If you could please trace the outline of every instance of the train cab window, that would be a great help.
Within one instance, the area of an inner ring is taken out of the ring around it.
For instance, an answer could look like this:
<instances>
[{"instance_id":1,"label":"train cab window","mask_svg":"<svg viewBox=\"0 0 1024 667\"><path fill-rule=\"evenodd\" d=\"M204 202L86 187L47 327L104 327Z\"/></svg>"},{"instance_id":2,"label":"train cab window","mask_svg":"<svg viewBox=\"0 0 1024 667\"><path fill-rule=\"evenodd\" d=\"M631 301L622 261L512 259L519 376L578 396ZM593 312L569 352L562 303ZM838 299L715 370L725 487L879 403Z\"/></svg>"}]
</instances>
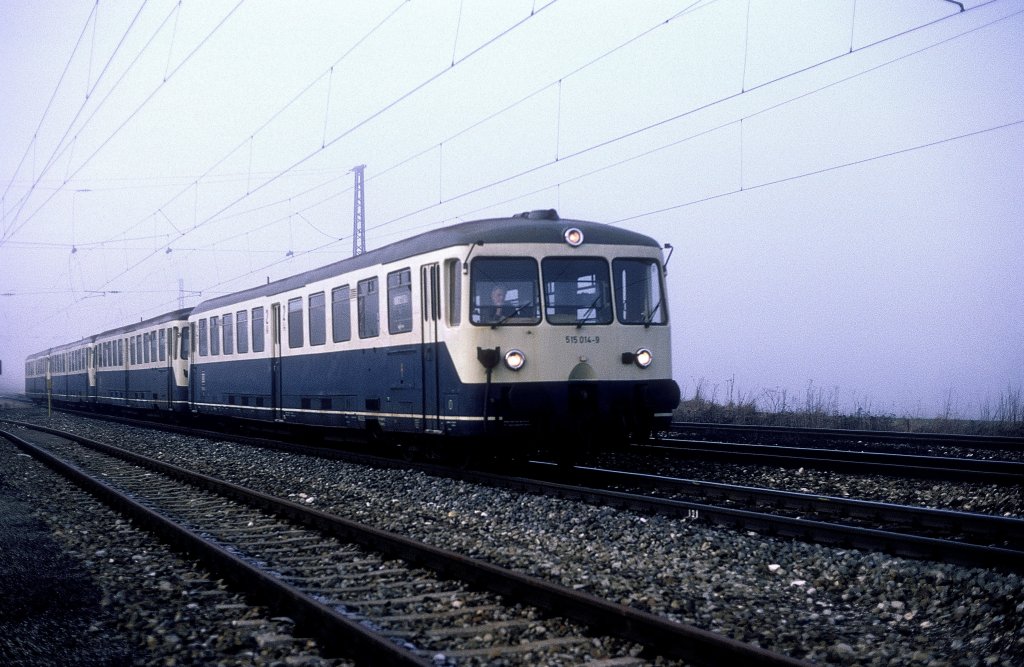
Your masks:
<instances>
[{"instance_id":1,"label":"train cab window","mask_svg":"<svg viewBox=\"0 0 1024 667\"><path fill-rule=\"evenodd\" d=\"M225 313L221 319L222 324L223 342L222 350L224 355L233 354L234 344L234 330L232 314L230 313Z\"/></svg>"},{"instance_id":2,"label":"train cab window","mask_svg":"<svg viewBox=\"0 0 1024 667\"><path fill-rule=\"evenodd\" d=\"M388 314L389 334L407 333L411 331L413 322L412 307L411 269L403 269L388 274Z\"/></svg>"},{"instance_id":3,"label":"train cab window","mask_svg":"<svg viewBox=\"0 0 1024 667\"><path fill-rule=\"evenodd\" d=\"M379 335L379 308L378 279L374 277L357 282L357 317L359 338L365 338L375 337Z\"/></svg>"},{"instance_id":4,"label":"train cab window","mask_svg":"<svg viewBox=\"0 0 1024 667\"><path fill-rule=\"evenodd\" d=\"M461 320L462 265L461 260L455 259L445 261L446 270L445 272L446 284L448 325L452 327L460 326Z\"/></svg>"},{"instance_id":5,"label":"train cab window","mask_svg":"<svg viewBox=\"0 0 1024 667\"><path fill-rule=\"evenodd\" d=\"M257 307L252 309L252 346L253 352L264 352L264 307Z\"/></svg>"},{"instance_id":6,"label":"train cab window","mask_svg":"<svg viewBox=\"0 0 1024 667\"><path fill-rule=\"evenodd\" d=\"M545 300L545 316L549 323L578 325L585 324L610 324L613 318L611 293L607 261L602 258L570 257L549 257L542 260Z\"/></svg>"},{"instance_id":7,"label":"train cab window","mask_svg":"<svg viewBox=\"0 0 1024 667\"><path fill-rule=\"evenodd\" d=\"M235 317L236 341L237 353L243 354L248 352L248 341L249 337L248 322L248 314L246 310L236 312Z\"/></svg>"},{"instance_id":8,"label":"train cab window","mask_svg":"<svg viewBox=\"0 0 1024 667\"><path fill-rule=\"evenodd\" d=\"M540 323L540 294L536 261L531 258L502 258L480 257L471 262L471 275L470 290L472 302L471 322L477 325L534 325Z\"/></svg>"},{"instance_id":9,"label":"train cab window","mask_svg":"<svg viewBox=\"0 0 1024 667\"><path fill-rule=\"evenodd\" d=\"M166 329L160 328L158 334L158 347L157 345L159 361L165 361L166 359L167 340Z\"/></svg>"},{"instance_id":10,"label":"train cab window","mask_svg":"<svg viewBox=\"0 0 1024 667\"><path fill-rule=\"evenodd\" d=\"M662 272L659 263L653 259L631 258L619 258L612 261L613 282L615 290L616 310L619 322L624 324L663 325L667 323L667 314L661 280Z\"/></svg>"},{"instance_id":11,"label":"train cab window","mask_svg":"<svg viewBox=\"0 0 1024 667\"><path fill-rule=\"evenodd\" d=\"M325 345L326 341L326 318L325 295L324 291L309 295L308 300L308 306L309 342L311 346Z\"/></svg>"},{"instance_id":12,"label":"train cab window","mask_svg":"<svg viewBox=\"0 0 1024 667\"><path fill-rule=\"evenodd\" d=\"M351 295L350 286L346 284L332 290L332 338L334 342L342 342L351 340L351 305L350 307Z\"/></svg>"},{"instance_id":13,"label":"train cab window","mask_svg":"<svg viewBox=\"0 0 1024 667\"><path fill-rule=\"evenodd\" d=\"M298 348L302 347L304 342L303 327L303 310L302 297L290 299L288 302L288 342L290 348Z\"/></svg>"}]
</instances>

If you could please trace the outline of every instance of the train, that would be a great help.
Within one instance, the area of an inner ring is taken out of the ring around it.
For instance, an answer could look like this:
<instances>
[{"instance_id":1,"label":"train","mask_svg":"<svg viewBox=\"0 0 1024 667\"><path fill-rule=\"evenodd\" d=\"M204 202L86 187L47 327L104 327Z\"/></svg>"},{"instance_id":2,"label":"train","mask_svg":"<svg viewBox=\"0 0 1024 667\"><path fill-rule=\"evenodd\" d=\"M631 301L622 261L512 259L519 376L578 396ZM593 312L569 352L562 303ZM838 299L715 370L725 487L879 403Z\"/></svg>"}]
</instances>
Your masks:
<instances>
[{"instance_id":1,"label":"train","mask_svg":"<svg viewBox=\"0 0 1024 667\"><path fill-rule=\"evenodd\" d=\"M646 438L669 421L681 395L673 376L664 248L649 236L601 223L560 218L553 209L445 226L317 268L38 352L26 358L25 391L32 400L73 406L180 414L361 432L374 439L398 436L438 436L443 440L495 439L507 445L570 442L600 443Z\"/></svg>"}]
</instances>

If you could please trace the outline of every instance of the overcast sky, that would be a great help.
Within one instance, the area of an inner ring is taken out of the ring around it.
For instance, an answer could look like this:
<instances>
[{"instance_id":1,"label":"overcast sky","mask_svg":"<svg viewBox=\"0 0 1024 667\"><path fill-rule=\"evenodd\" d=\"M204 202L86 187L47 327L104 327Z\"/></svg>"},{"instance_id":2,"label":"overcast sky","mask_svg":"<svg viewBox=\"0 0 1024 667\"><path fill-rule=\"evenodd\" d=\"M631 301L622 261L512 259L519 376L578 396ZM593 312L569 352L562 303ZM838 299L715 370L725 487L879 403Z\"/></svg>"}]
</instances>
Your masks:
<instances>
[{"instance_id":1,"label":"overcast sky","mask_svg":"<svg viewBox=\"0 0 1024 667\"><path fill-rule=\"evenodd\" d=\"M352 166L366 163L367 247L371 249L439 225L539 208L557 208L563 217L596 220L646 233L675 248L668 270L676 378L688 396L699 386L715 395L803 403L808 386L852 409L930 416L950 408L968 417L1024 384L1024 0L952 3L944 0L697 0L623 3L588 0L422 0L379 2L17 0L0 5L0 313L1 388L21 388L24 357L33 351L177 308L182 280L185 305L334 261L351 254Z\"/></svg>"}]
</instances>

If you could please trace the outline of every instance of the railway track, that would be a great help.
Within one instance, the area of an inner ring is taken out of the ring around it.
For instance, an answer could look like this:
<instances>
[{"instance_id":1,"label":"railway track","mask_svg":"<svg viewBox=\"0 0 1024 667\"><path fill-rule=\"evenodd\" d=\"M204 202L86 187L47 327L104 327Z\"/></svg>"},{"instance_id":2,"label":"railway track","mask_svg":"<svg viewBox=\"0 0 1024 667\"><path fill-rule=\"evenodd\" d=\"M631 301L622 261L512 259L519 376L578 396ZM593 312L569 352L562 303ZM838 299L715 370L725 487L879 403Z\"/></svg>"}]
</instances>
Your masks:
<instances>
[{"instance_id":1,"label":"railway track","mask_svg":"<svg viewBox=\"0 0 1024 667\"><path fill-rule=\"evenodd\" d=\"M698 519L740 530L846 548L853 548L968 566L995 567L1017 571L1024 569L1024 520L981 513L944 510L788 491L579 466L573 470L572 484L567 483L565 469L538 463L521 472L521 477L458 469L440 465L408 462L357 453L241 437L234 439L295 453L338 458L374 466L414 468L433 475L526 492L624 508L643 513ZM983 471L982 480L1009 483L1006 474ZM882 464L892 474L908 470L900 464ZM978 481L974 470L956 480ZM668 448L669 455L689 458L689 454ZM640 449L664 452L664 448L644 446ZM867 470L879 473L877 465L865 464ZM171 430L193 432L179 426ZM655 491L676 496L653 495ZM741 454L738 460L750 464ZM909 470L913 474L920 465Z\"/></svg>"},{"instance_id":2,"label":"railway track","mask_svg":"<svg viewBox=\"0 0 1024 667\"><path fill-rule=\"evenodd\" d=\"M594 468L578 468L574 471L577 482L587 488L601 488L620 495L609 496L612 502L627 502L635 509L643 509L645 501L630 499L637 494L653 503L648 511L691 516L703 516L717 522L827 543L878 549L899 555L928 558L962 564L1005 567L1018 570L1024 568L1024 519L969 512L952 511L838 497ZM764 517L780 517L778 523Z\"/></svg>"},{"instance_id":3,"label":"railway track","mask_svg":"<svg viewBox=\"0 0 1024 667\"><path fill-rule=\"evenodd\" d=\"M8 432L2 435L166 538L254 597L294 618L328 650L351 654L371 664L446 664L501 657L511 664L541 662L567 645L595 647L590 657L607 665L644 664L635 654L683 660L693 664L717 664L727 660L744 664L796 665L805 663L715 634L371 528L303 506L68 433L32 426L35 444ZM568 622L537 621L546 614L566 617ZM549 626L569 629L561 633L550 633ZM606 635L595 641L591 631Z\"/></svg>"},{"instance_id":4,"label":"railway track","mask_svg":"<svg viewBox=\"0 0 1024 667\"><path fill-rule=\"evenodd\" d=\"M766 440L794 443L846 442L891 444L895 443L928 446L937 445L1024 452L1024 437L984 435L928 433L796 427L760 425L746 425L690 422L672 422L671 431L677 435L700 436L706 438L718 438L724 435L735 438L744 438L758 442Z\"/></svg>"},{"instance_id":5,"label":"railway track","mask_svg":"<svg viewBox=\"0 0 1024 667\"><path fill-rule=\"evenodd\" d=\"M824 469L836 472L860 474L873 474L947 481L961 481L1010 485L1024 483L1024 463L1014 461L938 456L927 456L815 448L664 438L657 443L633 446L636 451L683 459L741 464L751 464Z\"/></svg>"}]
</instances>

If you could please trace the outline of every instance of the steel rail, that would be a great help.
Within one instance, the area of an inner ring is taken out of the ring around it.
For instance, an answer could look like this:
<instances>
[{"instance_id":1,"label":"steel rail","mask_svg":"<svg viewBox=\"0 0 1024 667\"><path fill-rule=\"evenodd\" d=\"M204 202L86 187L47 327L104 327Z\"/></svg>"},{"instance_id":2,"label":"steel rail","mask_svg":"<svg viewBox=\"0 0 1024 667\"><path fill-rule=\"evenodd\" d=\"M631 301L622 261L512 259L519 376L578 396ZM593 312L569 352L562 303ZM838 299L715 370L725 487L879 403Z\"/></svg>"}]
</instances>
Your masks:
<instances>
[{"instance_id":1,"label":"steel rail","mask_svg":"<svg viewBox=\"0 0 1024 667\"><path fill-rule=\"evenodd\" d=\"M916 528L926 528L948 535L968 535L993 542L1011 543L1015 548L1024 550L1024 519L989 514L903 505L882 502L756 487L586 467L578 467L574 469L577 479L591 485L657 488L680 493L698 494L706 499L725 499L739 503L769 505L771 509L785 509L815 512L821 514L895 523Z\"/></svg>"},{"instance_id":2,"label":"steel rail","mask_svg":"<svg viewBox=\"0 0 1024 667\"><path fill-rule=\"evenodd\" d=\"M433 663L411 653L390 640L369 630L304 594L296 588L260 570L253 565L116 490L112 486L12 433L0 430L0 435L101 500L139 523L191 557L196 557L208 568L264 604L284 611L317 638L318 642L328 650L365 660L372 664L427 667ZM46 428L47 433L68 439L71 434L62 434Z\"/></svg>"},{"instance_id":3,"label":"steel rail","mask_svg":"<svg viewBox=\"0 0 1024 667\"><path fill-rule=\"evenodd\" d=\"M713 441L664 439L655 444L633 445L633 451L650 452L684 458L736 463L810 467L835 471L957 481L1011 485L1024 483L1024 463L1017 462L945 457L919 456L870 452L746 444Z\"/></svg>"},{"instance_id":4,"label":"steel rail","mask_svg":"<svg viewBox=\"0 0 1024 667\"><path fill-rule=\"evenodd\" d=\"M1024 437L975 434L930 433L823 428L764 425L749 425L691 422L671 422L670 429L677 432L724 433L739 433L757 436L762 435L785 436L796 438L810 438L816 440L852 440L882 443L905 443L947 445L995 449L1024 450Z\"/></svg>"},{"instance_id":5,"label":"steel rail","mask_svg":"<svg viewBox=\"0 0 1024 667\"><path fill-rule=\"evenodd\" d=\"M301 505L80 436L37 425L18 423L25 427L58 436L227 496L232 497L296 522L434 571L440 576L461 581L574 620L595 630L645 645L656 653L709 665L721 664L725 660L733 660L740 664L782 666L808 665L802 661L708 631L539 579Z\"/></svg>"}]
</instances>

